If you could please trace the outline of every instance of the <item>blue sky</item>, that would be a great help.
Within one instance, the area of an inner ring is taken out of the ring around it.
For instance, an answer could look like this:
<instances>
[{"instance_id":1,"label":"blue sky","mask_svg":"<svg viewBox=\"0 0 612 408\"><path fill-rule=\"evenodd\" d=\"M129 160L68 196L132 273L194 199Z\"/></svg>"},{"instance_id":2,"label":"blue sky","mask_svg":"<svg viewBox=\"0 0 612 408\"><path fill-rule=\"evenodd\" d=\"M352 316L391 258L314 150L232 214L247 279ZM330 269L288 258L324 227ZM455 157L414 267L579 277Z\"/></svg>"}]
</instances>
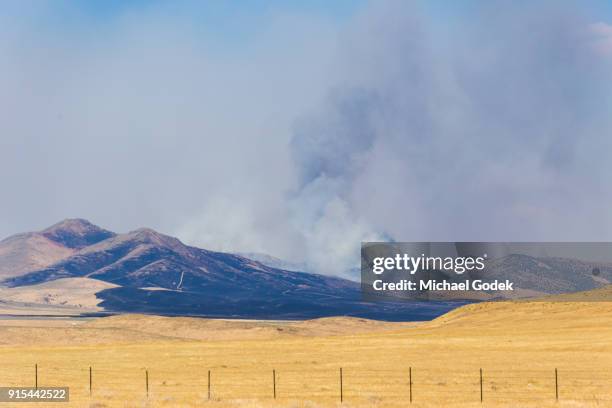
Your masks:
<instances>
[{"instance_id":1,"label":"blue sky","mask_svg":"<svg viewBox=\"0 0 612 408\"><path fill-rule=\"evenodd\" d=\"M229 1L190 1L148 0L85 0L65 3L63 7L68 8L78 7L84 12L97 19L105 19L114 17L124 12L141 8L160 6L175 8L187 7L201 10L199 16L203 22L217 25L221 28L236 15L247 15L256 16L275 11L298 13L312 13L327 16L341 21L351 16L366 4L368 0L336 0L332 1L320 0L251 0ZM484 0L466 0L460 1L438 0L430 0L418 2L425 11L432 16L436 16L442 20L461 18L477 8ZM604 0L589 1L589 8L604 19L609 19L612 15L612 2ZM571 2L566 0L565 3L579 4L580 0L575 0Z\"/></svg>"},{"instance_id":2,"label":"blue sky","mask_svg":"<svg viewBox=\"0 0 612 408\"><path fill-rule=\"evenodd\" d=\"M93 0L71 1L58 0L46 2L21 2L9 3L8 9L28 9L39 18L39 23L44 27L53 27L57 35L70 34L83 35L84 27L92 30L107 27L128 16L148 15L146 13L158 13L167 15L168 19L176 18L198 29L204 35L209 37L214 36L217 46L226 47L228 52L248 46L251 40L275 16L284 14L322 19L340 28L369 6L380 2L364 0L337 0L333 1L317 0L252 0L230 1L162 0ZM449 1L445 0L414 1L413 2L431 25L436 26L443 32L454 27L469 26L475 15L483 6L492 2L480 0ZM584 12L590 20L612 23L612 1L604 0L595 0L584 2L577 0L567 1L541 1L542 6L548 3L557 3L555 7L566 7ZM539 4L522 0L513 3Z\"/></svg>"},{"instance_id":3,"label":"blue sky","mask_svg":"<svg viewBox=\"0 0 612 408\"><path fill-rule=\"evenodd\" d=\"M42 14L44 23L54 24L59 32L67 32L87 26L92 27L105 26L128 15L145 14L152 11L166 13L170 17L174 15L198 27L205 34L215 36L215 40L230 49L247 45L251 37L258 32L271 16L279 14L287 14L320 18L340 27L361 11L368 5L376 2L364 0L337 0L333 1L317 0L243 0L239 1L153 0L84 0L82 1L50 1L46 5L47 12ZM479 10L483 4L491 3L481 0L450 1L446 0L431 0L414 2L431 24L437 25L442 29L470 23L474 12ZM612 22L612 1L598 0L586 2L574 0L556 3L583 10L592 19L607 22ZM41 2L31 2L28 7L35 9ZM542 4L551 3L543 0ZM527 4L533 2L521 1Z\"/></svg>"},{"instance_id":4,"label":"blue sky","mask_svg":"<svg viewBox=\"0 0 612 408\"><path fill-rule=\"evenodd\" d=\"M171 7L196 7L202 10L201 16L204 20L220 24L230 19L232 15L241 14L250 14L254 15L263 14L275 10L281 10L295 12L320 13L339 19L346 18L366 2L362 0L338 0L334 1L316 0L307 1L295 0L252 0L230 1L199 1L137 0L119 0L93 1L71 2L70 7L77 5L89 13L99 18L107 18L129 10L145 7L164 5Z\"/></svg>"},{"instance_id":5,"label":"blue sky","mask_svg":"<svg viewBox=\"0 0 612 408\"><path fill-rule=\"evenodd\" d=\"M266 30L267 26L283 15L293 16L297 18L319 20L336 27L341 27L368 3L364 0L340 0L334 1L314 0L310 1L288 0L197 1L187 0L168 1L164 0L111 0L91 1L52 1L45 3L28 2L26 7L13 2L14 9L29 9L28 17L34 15L42 29L50 29L54 36L72 35L79 37L90 35L94 38L100 34L106 32L119 22L129 18L134 20L152 15L166 17L170 29L176 22L200 34L200 38L208 42L213 41L216 49L224 53L240 52L249 47L258 34ZM160 24L160 31L165 28ZM48 31L42 35L49 35Z\"/></svg>"}]
</instances>

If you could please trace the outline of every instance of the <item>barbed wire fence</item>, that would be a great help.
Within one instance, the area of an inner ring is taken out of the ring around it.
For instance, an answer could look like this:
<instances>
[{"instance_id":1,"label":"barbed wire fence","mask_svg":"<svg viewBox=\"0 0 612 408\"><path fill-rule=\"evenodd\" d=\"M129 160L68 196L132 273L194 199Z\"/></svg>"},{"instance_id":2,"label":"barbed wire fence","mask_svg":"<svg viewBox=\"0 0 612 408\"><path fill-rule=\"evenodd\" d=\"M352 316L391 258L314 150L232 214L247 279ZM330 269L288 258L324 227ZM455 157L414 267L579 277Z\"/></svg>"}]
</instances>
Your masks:
<instances>
[{"instance_id":1,"label":"barbed wire fence","mask_svg":"<svg viewBox=\"0 0 612 408\"><path fill-rule=\"evenodd\" d=\"M351 367L312 367L297 369L222 367L196 369L188 368L180 372L139 367L130 370L91 366L80 368L47 366L35 363L28 367L10 368L20 372L0 385L5 386L50 387L67 386L81 397L93 398L114 395L138 396L143 399L180 397L201 401L212 400L251 399L334 400L341 403L360 400L375 401L393 400L404 404L453 400L459 402L553 402L566 400L603 403L612 401L612 371L583 369L508 369L490 368L464 369L417 367L408 366L404 369L378 369Z\"/></svg>"}]
</instances>

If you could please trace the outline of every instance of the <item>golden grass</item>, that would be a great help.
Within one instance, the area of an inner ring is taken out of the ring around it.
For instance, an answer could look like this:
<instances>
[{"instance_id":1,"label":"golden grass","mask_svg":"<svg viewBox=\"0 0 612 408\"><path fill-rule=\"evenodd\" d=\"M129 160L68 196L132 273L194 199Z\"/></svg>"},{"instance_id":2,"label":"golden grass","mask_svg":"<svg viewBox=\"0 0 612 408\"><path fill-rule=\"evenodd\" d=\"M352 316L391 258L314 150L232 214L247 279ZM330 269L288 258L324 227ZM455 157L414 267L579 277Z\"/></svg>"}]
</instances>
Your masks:
<instances>
[{"instance_id":1,"label":"golden grass","mask_svg":"<svg viewBox=\"0 0 612 408\"><path fill-rule=\"evenodd\" d=\"M327 328L317 335L312 327L309 335L279 335L262 339L242 339L235 323L228 324L235 340L206 340L180 339L182 324L153 317L158 327L156 334L144 317L126 317L132 321L132 330L122 323L103 320L73 328L54 327L70 336L79 329L81 337L102 336L105 340L96 344L58 342L59 346L38 346L24 338L30 345L0 347L0 385L28 386L34 383L34 363L39 365L39 386L71 386L71 402L52 404L48 406L93 407L339 407L339 368L343 368L344 407L406 407L409 403L409 366L413 369L413 407L612 407L612 303L582 302L510 302L471 305L452 312L434 321L413 327L370 324L368 333L354 329L358 321L329 320L328 324L344 326L346 335L329 335ZM224 331L223 324L200 322L204 330ZM93 366L93 396L89 396L88 366ZM207 399L207 371L211 370L212 400ZM559 374L559 403L555 402L555 367ZM273 399L272 370L276 370L277 400ZM483 405L480 401L479 371L483 370ZM298 326L326 326L326 320L298 324ZM149 372L150 386L148 399L145 390L145 369ZM24 327L23 332L30 337L36 328ZM131 344L113 341L113 337L128 339ZM242 334L252 330L253 323L248 323ZM261 327L269 327L270 322L260 322ZM41 405L19 404L24 407Z\"/></svg>"},{"instance_id":2,"label":"golden grass","mask_svg":"<svg viewBox=\"0 0 612 408\"><path fill-rule=\"evenodd\" d=\"M103 290L117 287L117 285L102 281L88 278L64 278L33 285L8 288L0 288L0 299L4 302L19 302L30 306L34 305L42 307L59 307L63 309L76 309L82 312L89 312L103 310L97 306L102 301L95 294Z\"/></svg>"}]
</instances>

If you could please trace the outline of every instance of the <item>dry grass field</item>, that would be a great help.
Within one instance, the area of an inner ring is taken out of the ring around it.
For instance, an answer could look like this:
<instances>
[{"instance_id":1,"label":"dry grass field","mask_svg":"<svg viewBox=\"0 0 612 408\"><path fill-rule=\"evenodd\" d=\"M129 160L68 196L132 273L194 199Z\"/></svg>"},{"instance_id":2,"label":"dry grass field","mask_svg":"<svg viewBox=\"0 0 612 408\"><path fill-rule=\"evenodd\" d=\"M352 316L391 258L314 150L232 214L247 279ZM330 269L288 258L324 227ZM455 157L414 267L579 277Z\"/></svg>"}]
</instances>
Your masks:
<instances>
[{"instance_id":1,"label":"dry grass field","mask_svg":"<svg viewBox=\"0 0 612 408\"><path fill-rule=\"evenodd\" d=\"M409 373L412 369L413 407L612 407L612 302L503 302L472 305L461 308L431 322L420 324L398 324L339 318L299 322L254 322L132 316L121 316L81 322L70 320L31 321L5 320L0 325L0 386L30 386L34 384L34 365L38 364L38 386L70 386L71 403L49 403L42 406L103 407L404 407L410 404ZM555 368L558 369L559 401L555 397ZM340 366L343 374L343 404L340 404ZM483 403L480 402L480 368L483 373ZM92 396L89 392L89 366L93 373ZM208 370L211 374L211 400L208 399ZM276 399L273 398L273 369L276 373ZM148 370L149 394L147 399L145 377ZM22 407L42 405L22 403Z\"/></svg>"}]
</instances>

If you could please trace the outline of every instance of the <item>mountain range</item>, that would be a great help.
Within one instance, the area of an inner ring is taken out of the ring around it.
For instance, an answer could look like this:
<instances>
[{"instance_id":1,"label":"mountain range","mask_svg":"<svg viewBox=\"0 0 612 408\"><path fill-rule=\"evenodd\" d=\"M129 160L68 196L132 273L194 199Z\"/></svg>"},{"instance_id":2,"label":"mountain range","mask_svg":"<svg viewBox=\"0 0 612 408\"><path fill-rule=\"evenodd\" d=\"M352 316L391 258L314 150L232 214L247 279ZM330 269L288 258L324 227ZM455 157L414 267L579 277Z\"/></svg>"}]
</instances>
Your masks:
<instances>
[{"instance_id":1,"label":"mountain range","mask_svg":"<svg viewBox=\"0 0 612 408\"><path fill-rule=\"evenodd\" d=\"M55 313L142 313L172 315L262 319L297 319L332 316L352 316L388 320L429 320L461 304L455 295L432 296L436 301L407 301L396 298L373 302L364 301L358 283L345 279L300 271L300 264L294 264L263 254L238 254L217 252L186 245L176 238L145 228L119 234L99 227L83 219L68 219L41 231L15 235L0 242L0 314L12 314L17 308L22 315L36 310ZM604 286L612 282L612 265L558 257L535 257L519 254L512 254L487 263L486 280L512 280L517 289L506 297L529 297L576 292ZM506 296L499 293L475 293L472 300L488 300Z\"/></svg>"},{"instance_id":2,"label":"mountain range","mask_svg":"<svg viewBox=\"0 0 612 408\"><path fill-rule=\"evenodd\" d=\"M186 245L177 239L146 228L122 234L111 232L82 219L68 219L42 231L16 235L0 241L0 283L4 288L0 293L0 303L3 298L37 304L50 287L57 291L65 285L71 288L60 291L65 295L84 287L90 288L97 301L98 310L114 313L133 312L170 315L270 319L287 319L345 315L391 320L424 320L433 318L457 306L455 302L362 302L359 284L345 279L272 267L241 255L211 251ZM50 293L45 299L62 304L58 297Z\"/></svg>"}]
</instances>

